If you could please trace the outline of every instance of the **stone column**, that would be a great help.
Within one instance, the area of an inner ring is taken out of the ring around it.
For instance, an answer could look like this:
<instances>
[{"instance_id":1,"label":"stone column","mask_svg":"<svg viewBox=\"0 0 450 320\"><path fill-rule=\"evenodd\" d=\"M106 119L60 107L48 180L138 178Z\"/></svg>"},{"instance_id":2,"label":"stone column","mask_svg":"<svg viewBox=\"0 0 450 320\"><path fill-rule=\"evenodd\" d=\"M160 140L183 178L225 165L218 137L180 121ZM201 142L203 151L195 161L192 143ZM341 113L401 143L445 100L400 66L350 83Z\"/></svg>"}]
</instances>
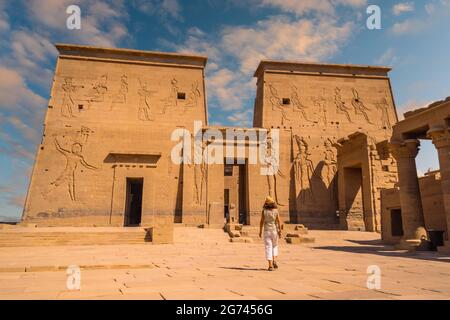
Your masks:
<instances>
[{"instance_id":1,"label":"stone column","mask_svg":"<svg viewBox=\"0 0 450 320\"><path fill-rule=\"evenodd\" d=\"M399 184L401 211L404 235L402 240L409 241L417 241L425 237L427 237L425 228L421 198L417 173L415 158L419 150L420 142L416 139L408 139L403 141L392 141L390 144L390 148L393 155L397 161Z\"/></svg>"},{"instance_id":2,"label":"stone column","mask_svg":"<svg viewBox=\"0 0 450 320\"><path fill-rule=\"evenodd\" d=\"M432 138L432 141L436 148L438 152L439 162L440 166L441 180L441 185L443 194L444 206L446 216L447 228L447 237L450 241L450 173L450 128L438 127L433 127L427 133L428 137Z\"/></svg>"}]
</instances>

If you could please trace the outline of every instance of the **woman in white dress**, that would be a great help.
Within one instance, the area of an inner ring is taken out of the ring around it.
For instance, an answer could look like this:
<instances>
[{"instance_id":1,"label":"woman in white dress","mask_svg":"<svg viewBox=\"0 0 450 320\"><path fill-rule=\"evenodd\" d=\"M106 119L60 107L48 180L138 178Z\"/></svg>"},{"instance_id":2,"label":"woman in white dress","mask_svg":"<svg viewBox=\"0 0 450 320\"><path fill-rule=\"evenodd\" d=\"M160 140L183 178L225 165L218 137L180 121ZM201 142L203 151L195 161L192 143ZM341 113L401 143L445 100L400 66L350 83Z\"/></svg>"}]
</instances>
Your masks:
<instances>
[{"instance_id":1,"label":"woman in white dress","mask_svg":"<svg viewBox=\"0 0 450 320\"><path fill-rule=\"evenodd\" d=\"M275 202L272 197L268 196L265 201L261 216L260 227L260 231L259 236L262 237L263 230L264 228L264 239L266 258L269 264L268 271L272 271L278 268L278 266L275 259L278 255L278 242L281 235L281 228L277 206Z\"/></svg>"}]
</instances>

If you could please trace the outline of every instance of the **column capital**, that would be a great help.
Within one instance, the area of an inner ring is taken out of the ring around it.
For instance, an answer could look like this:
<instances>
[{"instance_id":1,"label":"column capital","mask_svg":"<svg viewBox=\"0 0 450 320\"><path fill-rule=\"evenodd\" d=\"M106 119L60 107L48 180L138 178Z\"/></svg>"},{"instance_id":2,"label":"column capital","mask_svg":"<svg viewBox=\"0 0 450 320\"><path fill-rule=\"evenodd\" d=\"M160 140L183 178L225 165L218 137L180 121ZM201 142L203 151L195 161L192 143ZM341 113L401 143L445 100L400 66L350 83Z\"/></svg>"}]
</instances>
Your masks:
<instances>
[{"instance_id":1,"label":"column capital","mask_svg":"<svg viewBox=\"0 0 450 320\"><path fill-rule=\"evenodd\" d=\"M442 126L434 126L427 131L427 137L431 138L433 143L437 149L438 148L446 147L450 146L450 128L448 127L446 128Z\"/></svg>"},{"instance_id":2,"label":"column capital","mask_svg":"<svg viewBox=\"0 0 450 320\"><path fill-rule=\"evenodd\" d=\"M417 155L419 151L420 147L420 141L417 139L408 139L401 141L397 140L391 141L389 143L389 149L394 157L395 158L397 159L402 158L415 158Z\"/></svg>"}]
</instances>

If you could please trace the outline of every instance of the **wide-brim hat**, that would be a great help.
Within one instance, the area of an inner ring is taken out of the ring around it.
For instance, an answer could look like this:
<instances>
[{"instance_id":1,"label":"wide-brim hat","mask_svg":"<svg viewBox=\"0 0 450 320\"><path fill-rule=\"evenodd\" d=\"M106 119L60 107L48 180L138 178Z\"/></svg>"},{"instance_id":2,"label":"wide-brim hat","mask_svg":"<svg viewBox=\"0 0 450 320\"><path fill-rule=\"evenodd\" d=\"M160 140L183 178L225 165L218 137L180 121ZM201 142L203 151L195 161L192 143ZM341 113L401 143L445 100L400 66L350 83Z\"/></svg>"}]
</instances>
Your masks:
<instances>
[{"instance_id":1,"label":"wide-brim hat","mask_svg":"<svg viewBox=\"0 0 450 320\"><path fill-rule=\"evenodd\" d=\"M275 202L271 196L267 196L265 200L266 205L267 204L271 204L275 203Z\"/></svg>"}]
</instances>

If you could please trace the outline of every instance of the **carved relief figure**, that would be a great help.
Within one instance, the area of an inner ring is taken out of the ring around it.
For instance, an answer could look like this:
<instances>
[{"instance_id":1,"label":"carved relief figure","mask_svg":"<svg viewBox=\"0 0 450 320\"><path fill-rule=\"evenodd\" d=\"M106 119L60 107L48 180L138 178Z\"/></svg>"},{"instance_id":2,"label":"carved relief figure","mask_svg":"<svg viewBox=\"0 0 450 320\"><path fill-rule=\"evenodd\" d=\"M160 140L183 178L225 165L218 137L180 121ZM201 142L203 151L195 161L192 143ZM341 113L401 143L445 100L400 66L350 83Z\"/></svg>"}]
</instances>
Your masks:
<instances>
[{"instance_id":1,"label":"carved relief figure","mask_svg":"<svg viewBox=\"0 0 450 320\"><path fill-rule=\"evenodd\" d=\"M284 204L281 204L278 198L277 185L277 178L279 177L284 179L285 177L284 173L281 171L278 160L275 154L275 150L273 149L272 140L269 136L266 141L266 145L264 158L264 162L268 170L268 174L266 175L268 184L269 194L275 201L279 206L284 206Z\"/></svg>"},{"instance_id":2,"label":"carved relief figure","mask_svg":"<svg viewBox=\"0 0 450 320\"><path fill-rule=\"evenodd\" d=\"M294 112L301 112L303 116L306 121L310 121L307 116L306 114L306 110L308 107L303 104L300 99L298 94L298 90L296 86L293 86L291 87L292 91L291 97L294 108Z\"/></svg>"},{"instance_id":3,"label":"carved relief figure","mask_svg":"<svg viewBox=\"0 0 450 320\"><path fill-rule=\"evenodd\" d=\"M297 147L297 153L294 158L293 163L294 168L295 178L300 184L300 188L302 201L306 199L307 193L311 199L314 199L314 195L311 182L312 176L314 172L314 167L313 163L309 158L311 154L307 143L301 136L295 135L294 137Z\"/></svg>"},{"instance_id":4,"label":"carved relief figure","mask_svg":"<svg viewBox=\"0 0 450 320\"><path fill-rule=\"evenodd\" d=\"M345 104L345 103L342 99L341 92L339 88L337 86L335 89L335 104L337 109L337 113L344 114L349 122L351 123L353 122L351 119L348 111L351 110Z\"/></svg>"},{"instance_id":5,"label":"carved relief figure","mask_svg":"<svg viewBox=\"0 0 450 320\"><path fill-rule=\"evenodd\" d=\"M275 111L280 111L281 113L281 124L283 125L286 121L290 121L289 120L287 116L287 113L284 107L283 107L281 98L279 98L277 89L271 84L269 84L269 89L270 93L269 100L272 106L272 110Z\"/></svg>"},{"instance_id":6,"label":"carved relief figure","mask_svg":"<svg viewBox=\"0 0 450 320\"><path fill-rule=\"evenodd\" d=\"M171 88L169 96L165 99L163 106L162 114L165 114L167 108L175 107L178 105L178 101L177 96L179 90L178 85L178 80L174 78L171 81Z\"/></svg>"},{"instance_id":7,"label":"carved relief figure","mask_svg":"<svg viewBox=\"0 0 450 320\"><path fill-rule=\"evenodd\" d=\"M382 127L389 129L391 129L392 128L391 123L389 118L389 114L388 109L389 105L386 97L383 97L377 104L376 102L376 106L378 110L381 110L381 117Z\"/></svg>"},{"instance_id":8,"label":"carved relief figure","mask_svg":"<svg viewBox=\"0 0 450 320\"><path fill-rule=\"evenodd\" d=\"M125 103L127 99L128 89L128 79L126 75L122 75L121 78L121 85L119 90L113 97L112 102L115 103Z\"/></svg>"},{"instance_id":9,"label":"carved relief figure","mask_svg":"<svg viewBox=\"0 0 450 320\"><path fill-rule=\"evenodd\" d=\"M204 202L204 193L206 190L206 177L207 165L205 161L201 161L201 164L194 163L193 165L189 164L189 167L194 167L194 184L193 189L194 191L193 196L193 200L194 204L198 205L202 205ZM204 160L203 158L204 150L206 146L204 141L202 139L201 145L194 149L194 159L200 159ZM198 143L197 141L193 143Z\"/></svg>"},{"instance_id":10,"label":"carved relief figure","mask_svg":"<svg viewBox=\"0 0 450 320\"><path fill-rule=\"evenodd\" d=\"M144 121L152 121L154 120L152 114L150 99L150 98L154 92L155 91L152 91L148 90L147 85L144 81L144 84L139 78L139 82L140 88L138 91L139 98L139 102L138 119Z\"/></svg>"},{"instance_id":11,"label":"carved relief figure","mask_svg":"<svg viewBox=\"0 0 450 320\"><path fill-rule=\"evenodd\" d=\"M327 138L324 143L325 148L324 153L324 164L325 180L330 191L331 200L335 199L334 189L334 185L332 185L334 176L336 175L337 169L337 163L335 147L337 145Z\"/></svg>"},{"instance_id":12,"label":"carved relief figure","mask_svg":"<svg viewBox=\"0 0 450 320\"><path fill-rule=\"evenodd\" d=\"M107 74L103 74L96 83L92 84L92 87L88 95L87 100L89 103L96 102L102 102L104 101L104 97L106 93L108 90L107 84L108 76Z\"/></svg>"},{"instance_id":13,"label":"carved relief figure","mask_svg":"<svg viewBox=\"0 0 450 320\"><path fill-rule=\"evenodd\" d=\"M201 93L199 89L198 81L196 81L192 84L188 102L186 106L187 107L197 107L198 101L201 95Z\"/></svg>"},{"instance_id":14,"label":"carved relief figure","mask_svg":"<svg viewBox=\"0 0 450 320\"><path fill-rule=\"evenodd\" d=\"M70 150L63 148L58 141L56 137L54 137L54 143L57 150L65 157L66 161L66 165L63 171L56 180L51 183L51 186L58 187L61 185L67 185L69 195L72 201L76 201L76 171L79 164L80 164L87 169L92 170L99 169L87 163L83 155L83 148L82 143L76 141L72 143Z\"/></svg>"},{"instance_id":15,"label":"carved relief figure","mask_svg":"<svg viewBox=\"0 0 450 320\"><path fill-rule=\"evenodd\" d=\"M314 107L317 107L318 111L319 114L322 119L325 126L327 125L327 111L326 106L327 108L327 102L324 96L325 96L322 88L322 92L319 96L315 97L312 98Z\"/></svg>"},{"instance_id":16,"label":"carved relief figure","mask_svg":"<svg viewBox=\"0 0 450 320\"><path fill-rule=\"evenodd\" d=\"M74 117L73 112L72 112L75 105L75 100L74 95L79 88L83 88L83 86L79 86L73 85L72 78L68 77L64 79L64 83L62 84L62 88L64 91L63 101L61 107L61 115L65 117Z\"/></svg>"},{"instance_id":17,"label":"carved relief figure","mask_svg":"<svg viewBox=\"0 0 450 320\"><path fill-rule=\"evenodd\" d=\"M368 123L372 124L372 123L369 119L367 112L368 111L371 109L367 108L359 96L359 95L358 91L354 88L352 88L353 97L352 100L352 104L354 108L355 112L355 114L359 114L364 116L364 117Z\"/></svg>"}]
</instances>

